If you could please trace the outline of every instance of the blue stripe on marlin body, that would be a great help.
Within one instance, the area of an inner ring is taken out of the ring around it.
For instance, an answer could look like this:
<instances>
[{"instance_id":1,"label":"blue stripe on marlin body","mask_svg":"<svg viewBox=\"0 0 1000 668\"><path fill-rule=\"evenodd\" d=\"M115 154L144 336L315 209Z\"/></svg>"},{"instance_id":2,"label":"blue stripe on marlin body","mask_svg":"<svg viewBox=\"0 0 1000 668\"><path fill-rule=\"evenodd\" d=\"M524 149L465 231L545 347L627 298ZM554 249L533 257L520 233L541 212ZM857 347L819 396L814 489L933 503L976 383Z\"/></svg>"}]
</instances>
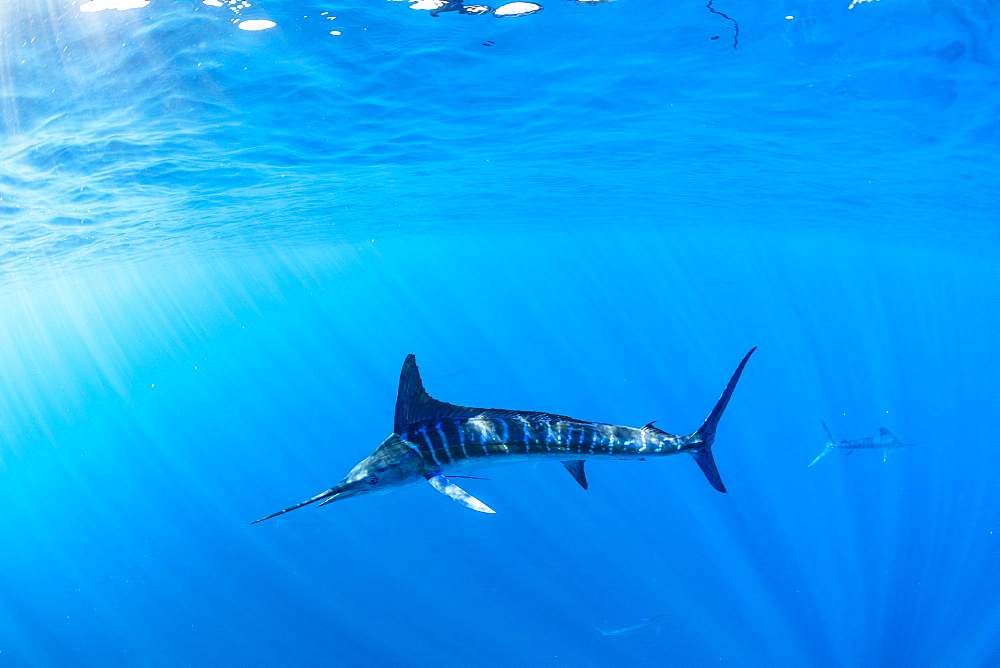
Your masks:
<instances>
[{"instance_id":1,"label":"blue stripe on marlin body","mask_svg":"<svg viewBox=\"0 0 1000 668\"><path fill-rule=\"evenodd\" d=\"M536 420L532 421L491 418L452 418L445 420L436 420L433 425L417 423L408 426L399 437L413 444L421 451L427 466L439 466L445 463L442 448L448 452L449 463L474 467L482 460L497 456L509 456L515 459L553 459L561 461L568 456L585 455L589 458L615 459L635 457L643 454L664 455L698 447L700 440L671 435L664 432L613 425L560 420ZM441 447L437 434L448 435L447 441L453 440L476 444L474 448Z\"/></svg>"},{"instance_id":2,"label":"blue stripe on marlin body","mask_svg":"<svg viewBox=\"0 0 1000 668\"><path fill-rule=\"evenodd\" d=\"M754 347L744 356L709 416L698 430L688 435L669 434L650 423L638 428L588 421L542 412L476 408L453 405L433 399L424 389L414 355L407 356L401 372L392 434L367 458L358 464L335 486L307 500L254 522L259 522L316 502L322 505L360 494L383 494L424 479L442 493L474 510L490 513L494 511L450 481L447 474L470 469L513 463L546 460L560 461L581 487L588 488L583 462L593 459L641 459L685 453L691 454L712 486L720 492L726 492L712 455L716 429ZM881 445L855 447L887 447Z\"/></svg>"}]
</instances>

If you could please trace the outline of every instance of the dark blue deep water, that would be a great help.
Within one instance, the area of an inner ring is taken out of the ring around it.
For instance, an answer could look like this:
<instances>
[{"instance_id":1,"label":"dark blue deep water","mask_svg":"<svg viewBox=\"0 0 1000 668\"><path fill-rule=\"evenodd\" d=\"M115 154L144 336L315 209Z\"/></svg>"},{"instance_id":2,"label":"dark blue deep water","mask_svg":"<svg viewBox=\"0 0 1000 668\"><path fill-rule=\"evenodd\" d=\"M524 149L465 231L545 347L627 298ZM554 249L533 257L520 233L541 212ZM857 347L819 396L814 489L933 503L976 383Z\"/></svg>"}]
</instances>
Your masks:
<instances>
[{"instance_id":1,"label":"dark blue deep water","mask_svg":"<svg viewBox=\"0 0 1000 668\"><path fill-rule=\"evenodd\" d=\"M0 0L0 666L995 666L1000 664L1000 418L996 380L1000 367L1000 5L993 0L772 1L544 3L544 12L516 18L413 10L406 1L156 0L149 2ZM430 394L457 404L535 410L688 435L701 425L741 357L758 345L720 425L714 451L728 494L715 492L687 454L644 462L591 462L586 492L555 461L487 469L461 485L499 512L473 513L422 483L392 494L305 508L251 527L252 521L328 489L390 433L400 364L415 352ZM884 426L913 448L832 454L807 468L826 442L822 419L838 440L875 436ZM241 30L244 20L273 20L265 31Z\"/></svg>"}]
</instances>

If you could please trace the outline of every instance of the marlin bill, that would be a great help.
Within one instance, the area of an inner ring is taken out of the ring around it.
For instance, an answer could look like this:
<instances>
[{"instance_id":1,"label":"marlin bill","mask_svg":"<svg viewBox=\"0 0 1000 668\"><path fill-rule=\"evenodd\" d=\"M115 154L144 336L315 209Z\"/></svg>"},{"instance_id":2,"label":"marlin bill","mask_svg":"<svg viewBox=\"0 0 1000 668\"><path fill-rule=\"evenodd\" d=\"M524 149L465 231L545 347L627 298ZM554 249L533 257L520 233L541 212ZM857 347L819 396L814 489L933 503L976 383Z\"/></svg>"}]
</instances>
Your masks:
<instances>
[{"instance_id":1,"label":"marlin bill","mask_svg":"<svg viewBox=\"0 0 1000 668\"><path fill-rule=\"evenodd\" d=\"M392 434L367 458L358 464L335 486L303 502L251 523L257 523L319 501L322 505L354 496L384 494L425 479L438 491L473 510L490 514L496 512L457 486L446 476L463 477L466 471L503 464L552 460L561 462L576 481L587 490L584 462L591 459L636 460L686 453L692 456L716 491L726 492L712 455L716 428L754 347L743 358L708 418L698 430L687 436L671 435L650 423L637 428L581 420L565 416L541 412L464 407L434 400L424 389L414 355L408 355L401 370Z\"/></svg>"},{"instance_id":2,"label":"marlin bill","mask_svg":"<svg viewBox=\"0 0 1000 668\"><path fill-rule=\"evenodd\" d=\"M820 421L828 439L824 449L808 466L812 466L825 456L835 449L844 451L849 455L856 450L882 449L883 453L883 461L887 460L889 451L902 447L916 445L911 443L903 443L891 432L884 428L879 428L879 435L874 437L866 437L855 439L845 439L838 442L834 440L825 422Z\"/></svg>"}]
</instances>

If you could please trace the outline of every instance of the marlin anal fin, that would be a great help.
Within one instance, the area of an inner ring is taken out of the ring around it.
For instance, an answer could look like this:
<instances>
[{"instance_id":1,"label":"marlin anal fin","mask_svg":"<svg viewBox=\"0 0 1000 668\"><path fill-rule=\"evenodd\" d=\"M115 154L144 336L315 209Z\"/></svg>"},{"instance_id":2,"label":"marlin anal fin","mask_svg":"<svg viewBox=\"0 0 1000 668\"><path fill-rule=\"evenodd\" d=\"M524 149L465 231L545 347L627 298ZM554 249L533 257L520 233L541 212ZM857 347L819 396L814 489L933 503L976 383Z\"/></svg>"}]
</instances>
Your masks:
<instances>
[{"instance_id":1,"label":"marlin anal fin","mask_svg":"<svg viewBox=\"0 0 1000 668\"><path fill-rule=\"evenodd\" d=\"M562 463L567 470L580 485L584 490L588 489L588 484L585 473L583 460L576 460L572 461L563 461Z\"/></svg>"},{"instance_id":2,"label":"marlin anal fin","mask_svg":"<svg viewBox=\"0 0 1000 668\"><path fill-rule=\"evenodd\" d=\"M496 513L491 508L463 490L449 480L442 474L439 473L435 474L428 474L424 476L428 481L436 490L471 509L485 513Z\"/></svg>"}]
</instances>

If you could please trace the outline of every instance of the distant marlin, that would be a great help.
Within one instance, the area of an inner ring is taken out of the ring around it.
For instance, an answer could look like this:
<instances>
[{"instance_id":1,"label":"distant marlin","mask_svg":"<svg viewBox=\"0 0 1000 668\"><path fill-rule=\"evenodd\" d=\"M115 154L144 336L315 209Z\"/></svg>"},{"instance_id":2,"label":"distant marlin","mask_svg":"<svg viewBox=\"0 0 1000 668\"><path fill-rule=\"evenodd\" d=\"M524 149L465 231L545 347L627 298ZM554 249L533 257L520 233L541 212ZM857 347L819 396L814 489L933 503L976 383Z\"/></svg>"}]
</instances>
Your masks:
<instances>
[{"instance_id":1,"label":"distant marlin","mask_svg":"<svg viewBox=\"0 0 1000 668\"><path fill-rule=\"evenodd\" d=\"M632 459L688 453L692 455L714 488L721 492L726 491L718 472L711 451L717 425L754 348L743 358L713 410L700 429L688 436L671 435L650 424L636 428L584 421L564 416L539 412L473 408L453 405L433 399L423 388L414 355L408 355L402 367L395 411L394 431L369 457L353 468L340 483L308 500L253 522L260 522L318 501L323 505L356 495L385 493L425 479L437 490L471 509L487 513L496 512L454 484L444 475L498 464L551 460L561 461L577 482L586 489L584 461L590 459Z\"/></svg>"},{"instance_id":2,"label":"distant marlin","mask_svg":"<svg viewBox=\"0 0 1000 668\"><path fill-rule=\"evenodd\" d=\"M604 636L622 636L635 634L651 628L655 628L658 636L660 634L662 625L666 624L669 618L669 615L658 615L653 617L643 619L640 623L622 628L610 630L596 629Z\"/></svg>"},{"instance_id":3,"label":"distant marlin","mask_svg":"<svg viewBox=\"0 0 1000 668\"><path fill-rule=\"evenodd\" d=\"M902 443L889 431L884 428L879 428L879 437L868 437L857 439L843 440L835 442L826 424L820 421L828 437L828 441L824 449L808 466L813 465L835 448L846 450L849 456L854 450L863 449L883 449L883 461L886 461L889 451L899 447L915 445L910 443Z\"/></svg>"}]
</instances>

